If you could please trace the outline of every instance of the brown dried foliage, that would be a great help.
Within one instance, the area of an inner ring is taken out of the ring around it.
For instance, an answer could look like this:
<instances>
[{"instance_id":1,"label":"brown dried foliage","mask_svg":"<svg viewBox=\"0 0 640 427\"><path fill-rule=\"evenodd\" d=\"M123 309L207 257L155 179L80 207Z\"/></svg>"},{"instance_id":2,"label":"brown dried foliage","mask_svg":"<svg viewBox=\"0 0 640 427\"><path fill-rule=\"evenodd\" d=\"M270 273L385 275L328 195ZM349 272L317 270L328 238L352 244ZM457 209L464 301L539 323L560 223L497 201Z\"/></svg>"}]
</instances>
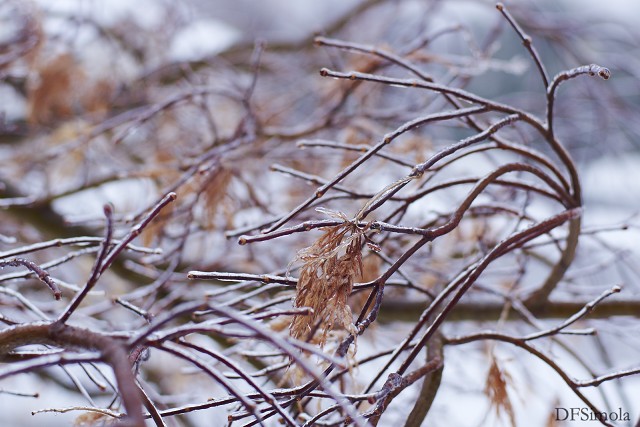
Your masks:
<instances>
[{"instance_id":1,"label":"brown dried foliage","mask_svg":"<svg viewBox=\"0 0 640 427\"><path fill-rule=\"evenodd\" d=\"M109 110L114 91L114 84L106 79L98 79L90 80L86 74L83 66L74 57L71 53L63 53L50 59L35 58L39 65L34 65L35 72L34 77L30 79L28 86L28 121L34 125L52 125L72 118L83 113L92 113L98 118L103 118Z\"/></svg>"},{"instance_id":2,"label":"brown dried foliage","mask_svg":"<svg viewBox=\"0 0 640 427\"><path fill-rule=\"evenodd\" d=\"M341 215L345 222L338 226L322 228L326 232L313 245L300 251L296 258L304 262L299 276L294 304L295 307L309 307L313 309L313 314L305 316L295 315L290 326L290 334L295 338L317 342L321 346L325 345L329 331L342 327L353 334L355 333L351 309L347 303L348 298L351 293L354 282L360 280L363 275L362 249L363 235L360 229ZM316 331L322 332L316 337Z\"/></svg>"},{"instance_id":3,"label":"brown dried foliage","mask_svg":"<svg viewBox=\"0 0 640 427\"><path fill-rule=\"evenodd\" d=\"M205 208L204 217L205 215L205 226L210 229L214 226L215 215L223 204L224 199L227 194L228 187L233 177L233 171L222 166L208 179L208 181L202 193L203 201Z\"/></svg>"},{"instance_id":4,"label":"brown dried foliage","mask_svg":"<svg viewBox=\"0 0 640 427\"><path fill-rule=\"evenodd\" d=\"M74 422L74 427L90 427L102 425L115 425L115 423L102 413L94 412L85 412L76 418Z\"/></svg>"},{"instance_id":5,"label":"brown dried foliage","mask_svg":"<svg viewBox=\"0 0 640 427\"><path fill-rule=\"evenodd\" d=\"M71 54L64 53L41 66L38 71L38 82L29 86L29 119L30 123L45 124L72 116L73 100L71 96L73 87L83 76L76 64Z\"/></svg>"},{"instance_id":6,"label":"brown dried foliage","mask_svg":"<svg viewBox=\"0 0 640 427\"><path fill-rule=\"evenodd\" d=\"M492 355L492 362L487 377L484 391L491 403L491 407L494 408L496 415L500 416L501 413L506 414L512 427L516 427L515 415L507 387L511 381L511 376L499 366L496 358Z\"/></svg>"}]
</instances>

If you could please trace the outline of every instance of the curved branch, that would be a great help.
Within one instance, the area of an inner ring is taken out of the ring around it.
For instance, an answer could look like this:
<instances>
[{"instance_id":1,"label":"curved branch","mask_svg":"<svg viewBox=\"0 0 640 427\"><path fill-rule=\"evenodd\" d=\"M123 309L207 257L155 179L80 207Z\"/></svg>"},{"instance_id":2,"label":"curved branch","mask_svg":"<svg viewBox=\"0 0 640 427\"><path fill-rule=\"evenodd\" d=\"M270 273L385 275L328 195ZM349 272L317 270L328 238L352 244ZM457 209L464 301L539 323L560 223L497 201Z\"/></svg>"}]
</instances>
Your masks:
<instances>
[{"instance_id":1,"label":"curved branch","mask_svg":"<svg viewBox=\"0 0 640 427\"><path fill-rule=\"evenodd\" d=\"M77 349L94 350L100 353L99 359L111 367L114 373L123 404L127 413L127 421L131 426L144 427L144 421L142 411L142 399L140 395L126 348L126 343L113 337L90 330L62 324L57 322L40 322L13 326L0 331L0 355L5 355L22 346L29 345L51 345L69 349ZM96 361L92 356L91 361Z\"/></svg>"},{"instance_id":2,"label":"curved branch","mask_svg":"<svg viewBox=\"0 0 640 427\"><path fill-rule=\"evenodd\" d=\"M21 258L14 258L4 261L0 261L0 268L7 266L16 267L23 266L25 267L37 275L38 279L49 287L53 293L56 300L60 300L62 294L58 286L49 274L49 273L32 261Z\"/></svg>"},{"instance_id":3,"label":"curved branch","mask_svg":"<svg viewBox=\"0 0 640 427\"><path fill-rule=\"evenodd\" d=\"M491 332L481 333L460 337L446 339L446 344L457 345L464 344L480 340L484 341L487 340L499 341L509 343L524 350L530 354L538 358L556 372L571 389L577 397L581 400L595 413L600 413L602 412L578 389L586 385L596 385L600 383L591 384L578 382L571 378L555 361L545 354L523 340L512 336ZM610 427L614 427L613 425L603 420L599 421L604 425ZM633 374L637 374L639 372L636 370Z\"/></svg>"}]
</instances>

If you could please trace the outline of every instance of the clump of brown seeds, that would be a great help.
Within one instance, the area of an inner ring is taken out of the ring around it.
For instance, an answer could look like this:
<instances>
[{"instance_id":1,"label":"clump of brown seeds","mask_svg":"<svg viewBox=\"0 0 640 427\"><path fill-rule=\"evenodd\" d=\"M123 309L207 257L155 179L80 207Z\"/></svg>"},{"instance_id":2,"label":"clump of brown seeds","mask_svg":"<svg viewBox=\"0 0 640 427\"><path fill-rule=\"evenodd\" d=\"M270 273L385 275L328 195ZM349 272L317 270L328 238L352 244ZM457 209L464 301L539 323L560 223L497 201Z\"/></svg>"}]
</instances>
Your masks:
<instances>
[{"instance_id":1,"label":"clump of brown seeds","mask_svg":"<svg viewBox=\"0 0 640 427\"><path fill-rule=\"evenodd\" d=\"M290 333L292 337L303 340L316 342L321 346L325 345L329 331L336 329L343 328L355 335L352 313L347 301L355 282L361 279L363 272L362 255L361 251L364 238L362 230L348 220L344 214L331 212L330 215L345 220L341 225L323 228L324 233L315 243L299 252L296 259L303 261L298 281L294 303L295 307L311 307L314 313L304 316L294 316L290 326Z\"/></svg>"}]
</instances>

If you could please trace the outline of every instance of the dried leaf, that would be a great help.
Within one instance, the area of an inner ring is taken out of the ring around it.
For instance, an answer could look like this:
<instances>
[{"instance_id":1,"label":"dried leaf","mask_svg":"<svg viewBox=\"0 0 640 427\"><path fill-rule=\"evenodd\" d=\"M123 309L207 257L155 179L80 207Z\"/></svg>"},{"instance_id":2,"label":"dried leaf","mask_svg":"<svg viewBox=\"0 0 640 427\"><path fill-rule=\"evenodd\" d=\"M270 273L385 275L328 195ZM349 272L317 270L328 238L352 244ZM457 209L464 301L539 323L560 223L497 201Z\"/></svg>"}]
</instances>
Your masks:
<instances>
[{"instance_id":1,"label":"dried leaf","mask_svg":"<svg viewBox=\"0 0 640 427\"><path fill-rule=\"evenodd\" d=\"M84 412L75 419L74 424L75 427L89 427L105 425L110 425L115 424L112 419L103 414L96 412Z\"/></svg>"},{"instance_id":2,"label":"dried leaf","mask_svg":"<svg viewBox=\"0 0 640 427\"><path fill-rule=\"evenodd\" d=\"M309 307L313 309L313 314L305 316L294 316L290 326L290 334L295 338L306 340L314 338L316 330L322 331L316 342L322 347L325 343L329 332L340 327L354 333L352 313L347 300L352 291L353 283L363 277L363 269L361 249L363 238L362 232L349 221L340 225L325 228L325 233L311 246L299 252L296 258L304 262L300 272L294 303L294 307ZM331 213L341 218L345 214Z\"/></svg>"},{"instance_id":3,"label":"dried leaf","mask_svg":"<svg viewBox=\"0 0 640 427\"><path fill-rule=\"evenodd\" d=\"M487 395L491 403L491 407L494 408L496 415L499 416L503 413L507 415L512 427L516 427L515 419L515 415L507 387L512 383L511 376L499 366L496 357L492 355L492 363L488 373L484 391Z\"/></svg>"},{"instance_id":4,"label":"dried leaf","mask_svg":"<svg viewBox=\"0 0 640 427\"><path fill-rule=\"evenodd\" d=\"M61 119L71 118L73 111L73 97L74 89L85 76L77 65L71 54L63 53L38 68L38 78L29 85L28 90L29 112L29 122L36 124L49 124Z\"/></svg>"},{"instance_id":5,"label":"dried leaf","mask_svg":"<svg viewBox=\"0 0 640 427\"><path fill-rule=\"evenodd\" d=\"M163 233L165 228L168 224L171 218L176 206L175 204L170 204L164 208L163 213L157 217L149 224L144 228L140 236L143 246L150 247L158 243Z\"/></svg>"},{"instance_id":6,"label":"dried leaf","mask_svg":"<svg viewBox=\"0 0 640 427\"><path fill-rule=\"evenodd\" d=\"M84 111L91 113L98 117L105 117L111 106L111 101L114 91L114 83L105 79L100 79L90 84L81 95L80 103L82 104Z\"/></svg>"},{"instance_id":7,"label":"dried leaf","mask_svg":"<svg viewBox=\"0 0 640 427\"><path fill-rule=\"evenodd\" d=\"M227 194L227 190L233 176L232 171L221 166L210 179L203 190L202 199L204 206L204 212L205 225L210 229L214 224L215 216L219 209L224 198Z\"/></svg>"}]
</instances>

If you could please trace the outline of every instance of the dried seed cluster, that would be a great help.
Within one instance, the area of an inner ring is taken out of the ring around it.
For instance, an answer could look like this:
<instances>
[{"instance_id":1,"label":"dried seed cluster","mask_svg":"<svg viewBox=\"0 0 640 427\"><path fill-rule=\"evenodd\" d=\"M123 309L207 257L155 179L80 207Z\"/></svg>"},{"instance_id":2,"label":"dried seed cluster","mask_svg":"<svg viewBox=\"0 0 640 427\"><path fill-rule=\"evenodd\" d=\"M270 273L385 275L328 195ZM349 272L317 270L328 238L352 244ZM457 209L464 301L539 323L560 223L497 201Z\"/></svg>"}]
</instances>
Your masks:
<instances>
[{"instance_id":1,"label":"dried seed cluster","mask_svg":"<svg viewBox=\"0 0 640 427\"><path fill-rule=\"evenodd\" d=\"M362 255L361 251L364 238L362 230L347 220L343 213L331 215L338 216L346 221L341 225L323 228L324 233L313 245L300 251L296 258L304 263L300 272L294 304L295 307L309 307L313 309L313 314L305 316L294 316L290 326L290 334L295 338L316 342L321 346L325 345L329 331L342 327L351 333L355 333L351 308L347 305L347 300L352 291L353 283L361 279L363 272Z\"/></svg>"}]
</instances>

